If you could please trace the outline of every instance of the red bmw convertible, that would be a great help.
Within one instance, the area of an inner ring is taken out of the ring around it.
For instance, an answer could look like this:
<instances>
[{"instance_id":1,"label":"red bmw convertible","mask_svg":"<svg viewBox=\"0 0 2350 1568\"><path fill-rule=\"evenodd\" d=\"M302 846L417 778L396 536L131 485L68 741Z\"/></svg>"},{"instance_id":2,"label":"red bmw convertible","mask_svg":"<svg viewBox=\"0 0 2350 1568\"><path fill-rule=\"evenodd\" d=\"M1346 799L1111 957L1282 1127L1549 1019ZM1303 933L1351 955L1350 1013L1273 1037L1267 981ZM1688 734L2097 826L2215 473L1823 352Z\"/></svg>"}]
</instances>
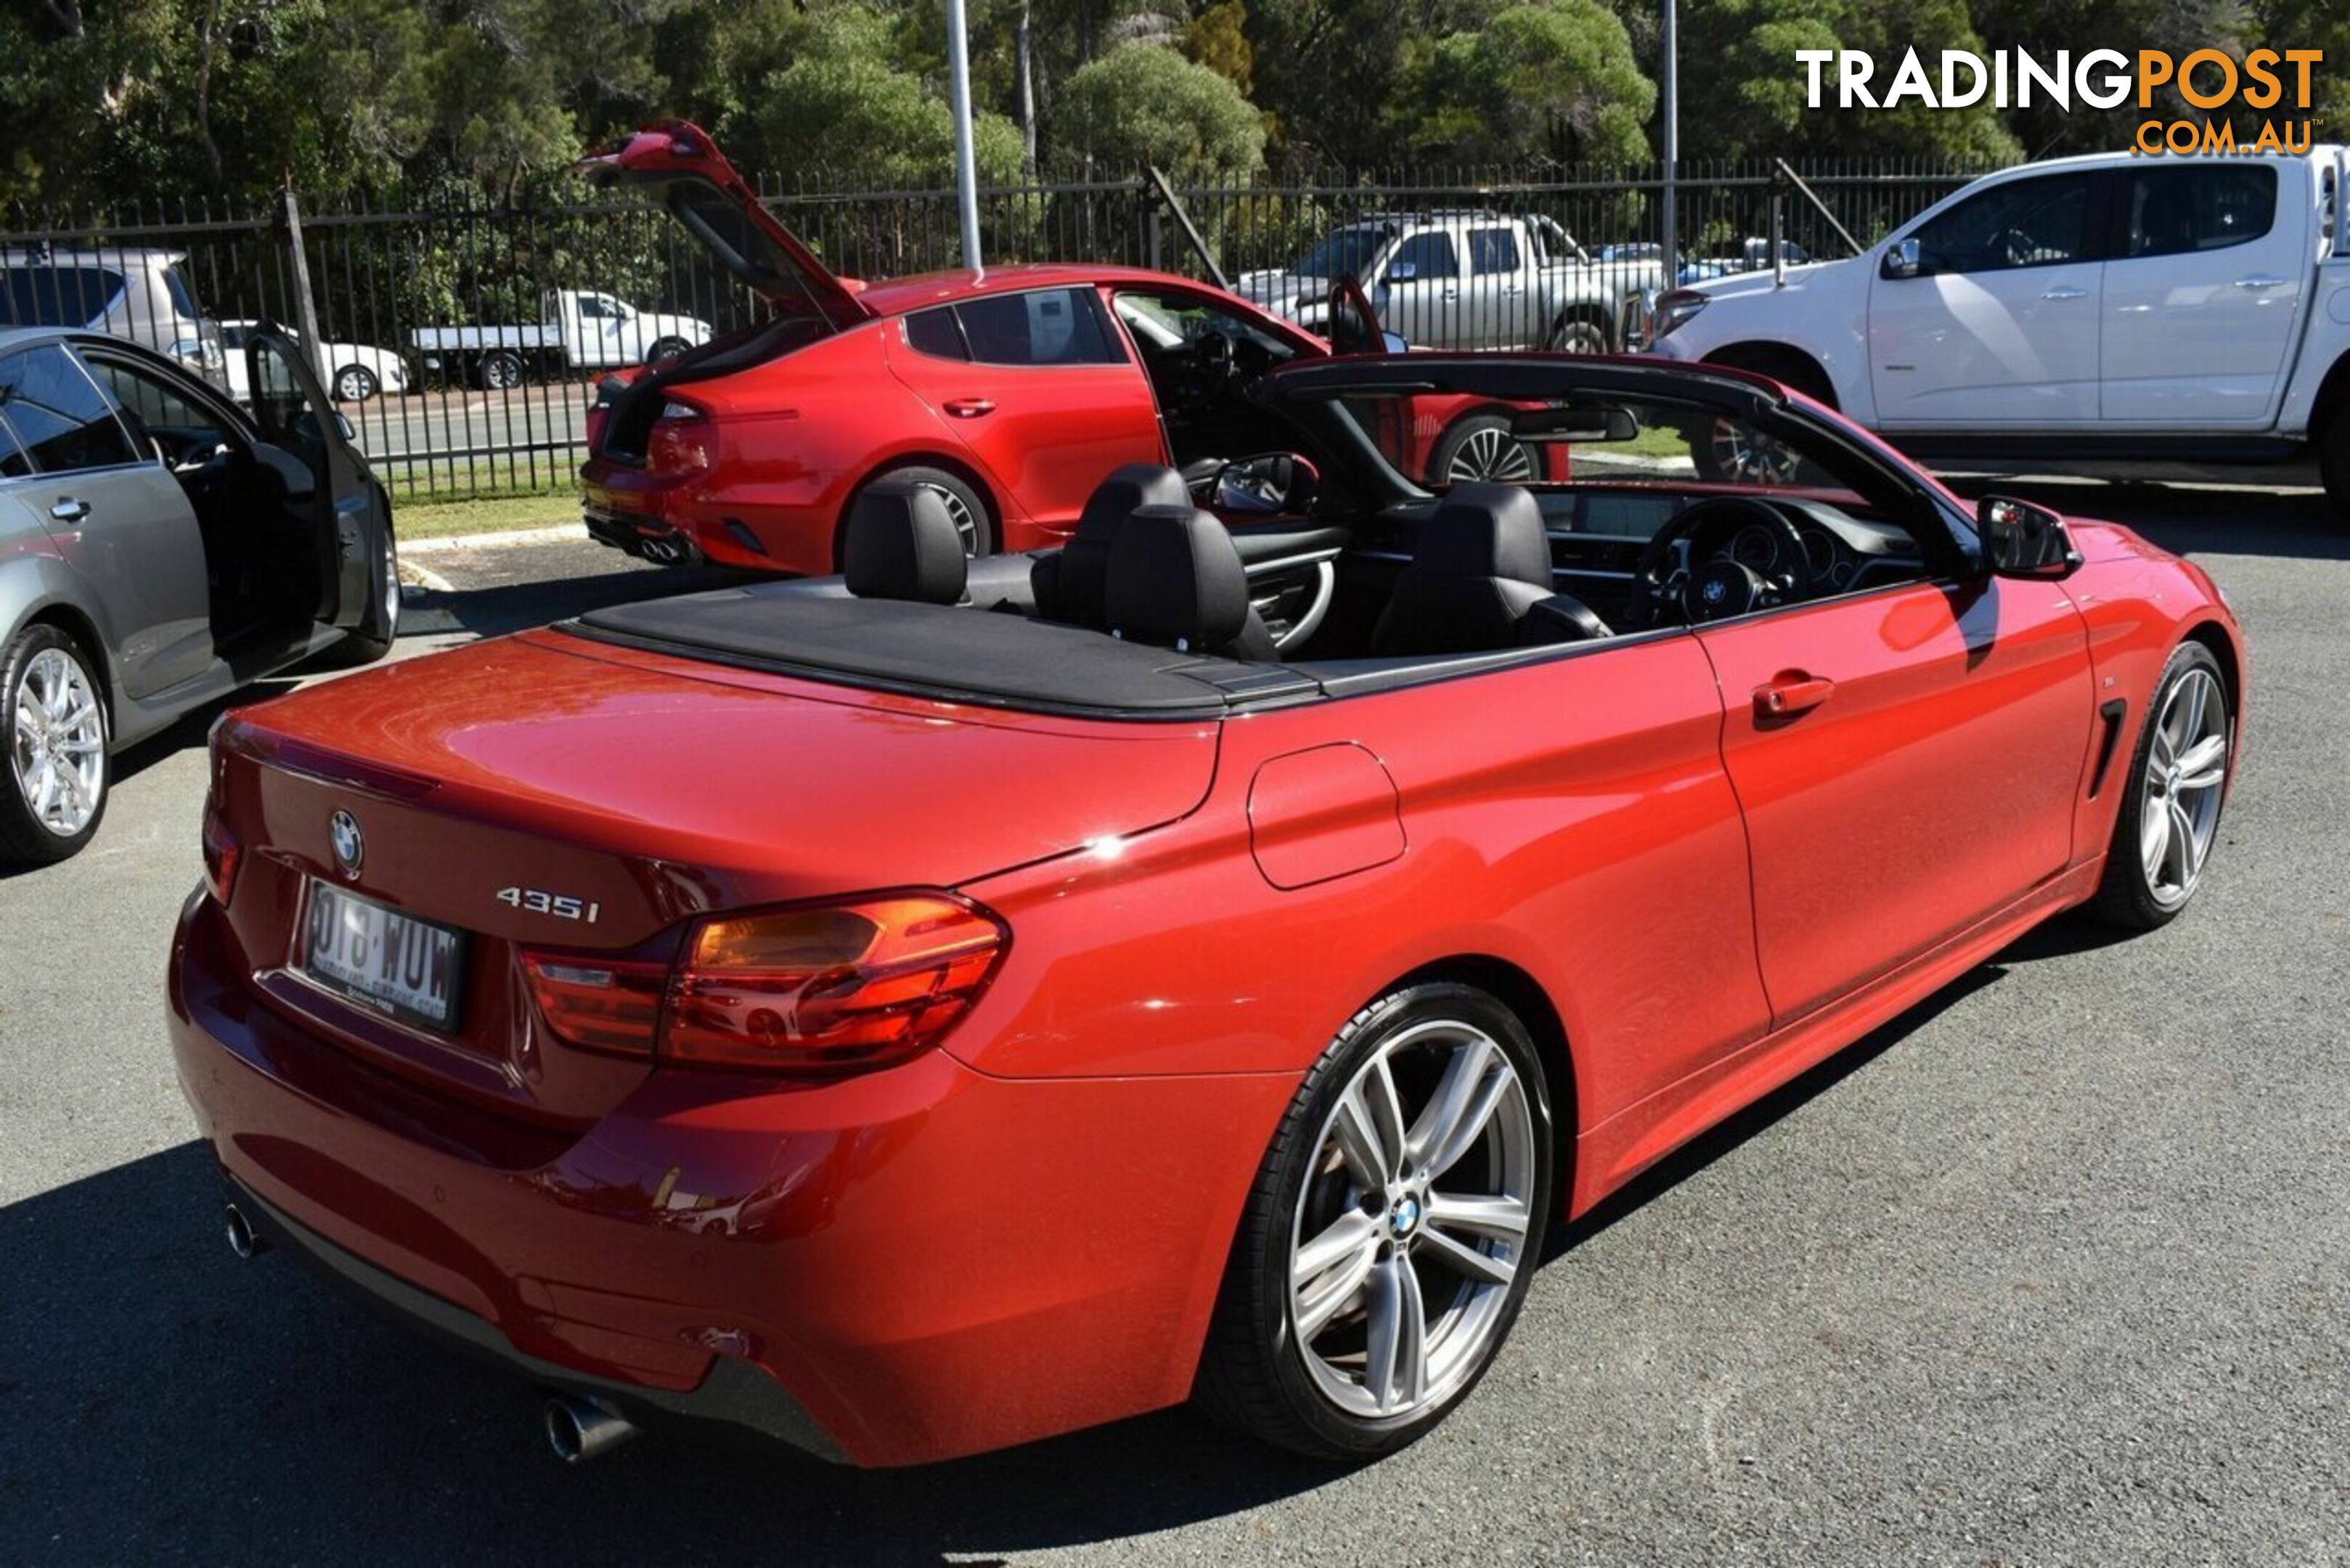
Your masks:
<instances>
[{"instance_id":1,"label":"red bmw convertible","mask_svg":"<svg viewBox=\"0 0 2350 1568\"><path fill-rule=\"evenodd\" d=\"M227 1180L229 1240L244 1254L274 1244L536 1381L557 1451L592 1455L658 1417L705 1416L864 1466L935 1461L1196 1399L1252 1433L1311 1455L1369 1456L1403 1445L1457 1406L1496 1360L1549 1234L1685 1139L1852 1042L2070 905L2145 929L2178 916L2205 877L2242 734L2243 636L2204 571L2123 530L1997 499L1971 510L1870 435L1759 379L1650 361L1433 355L1288 366L1251 392L1273 452L1249 474L1269 511L1228 529L1190 504L1180 475L1148 467L1110 473L1066 548L971 562L933 492L875 485L850 521L845 575L637 605L409 662L232 713L215 732L204 855L170 960L169 1023L182 1080ZM1395 403L1437 391L1511 404L1513 440L1575 449L1575 483L1423 491L1387 461L1373 432ZM1820 487L1745 491L1607 459L1627 440L1718 421L1794 449Z\"/></svg>"},{"instance_id":2,"label":"red bmw convertible","mask_svg":"<svg viewBox=\"0 0 2350 1568\"><path fill-rule=\"evenodd\" d=\"M915 483L938 493L972 555L1056 545L1068 535L1102 473L1125 462L1172 462L1209 502L1219 467L1262 446L1244 384L1277 364L1330 355L1333 346L1217 288L1171 275L1128 267L1021 265L861 283L837 278L764 205L697 126L667 121L580 165L598 178L650 191L731 276L762 296L774 316L762 328L724 337L636 376L606 378L588 423L590 457L582 471L584 520L596 540L650 560L804 576L838 569L846 520L873 483ZM1400 409L1380 432L1406 473L1446 479L1565 477L1507 431L1508 410L1476 398L1429 396ZM1378 351L1383 340L1361 304L1332 314L1363 338L1338 348Z\"/></svg>"}]
</instances>

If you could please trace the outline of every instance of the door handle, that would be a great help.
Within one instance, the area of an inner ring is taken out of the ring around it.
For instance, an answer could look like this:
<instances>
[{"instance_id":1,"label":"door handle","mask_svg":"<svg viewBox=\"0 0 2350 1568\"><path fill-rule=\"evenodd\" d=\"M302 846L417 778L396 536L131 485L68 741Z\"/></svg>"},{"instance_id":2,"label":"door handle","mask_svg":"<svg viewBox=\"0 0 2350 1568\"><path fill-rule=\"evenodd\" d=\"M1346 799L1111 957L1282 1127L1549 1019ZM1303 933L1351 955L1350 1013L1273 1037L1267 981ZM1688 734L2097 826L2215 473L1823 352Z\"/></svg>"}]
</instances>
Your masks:
<instances>
[{"instance_id":1,"label":"door handle","mask_svg":"<svg viewBox=\"0 0 2350 1568\"><path fill-rule=\"evenodd\" d=\"M2289 281L2283 277L2272 275L2254 275L2235 280L2233 286L2240 289L2259 291L2282 286Z\"/></svg>"},{"instance_id":2,"label":"door handle","mask_svg":"<svg viewBox=\"0 0 2350 1568\"><path fill-rule=\"evenodd\" d=\"M2069 286L2060 286L2044 292L2041 297L2049 301L2067 301L2085 297L2088 291L2080 287Z\"/></svg>"},{"instance_id":3,"label":"door handle","mask_svg":"<svg viewBox=\"0 0 2350 1568\"><path fill-rule=\"evenodd\" d=\"M1835 689L1835 681L1796 671L1779 675L1754 689L1752 698L1756 717L1763 719L1788 719L1816 708L1828 700Z\"/></svg>"},{"instance_id":4,"label":"door handle","mask_svg":"<svg viewBox=\"0 0 2350 1568\"><path fill-rule=\"evenodd\" d=\"M992 400L984 398L949 399L942 406L950 415L961 419L973 419L983 417L993 411L996 406Z\"/></svg>"},{"instance_id":5,"label":"door handle","mask_svg":"<svg viewBox=\"0 0 2350 1568\"><path fill-rule=\"evenodd\" d=\"M63 523L78 523L89 515L90 508L87 503L77 498L68 496L60 499L48 509L51 519Z\"/></svg>"}]
</instances>

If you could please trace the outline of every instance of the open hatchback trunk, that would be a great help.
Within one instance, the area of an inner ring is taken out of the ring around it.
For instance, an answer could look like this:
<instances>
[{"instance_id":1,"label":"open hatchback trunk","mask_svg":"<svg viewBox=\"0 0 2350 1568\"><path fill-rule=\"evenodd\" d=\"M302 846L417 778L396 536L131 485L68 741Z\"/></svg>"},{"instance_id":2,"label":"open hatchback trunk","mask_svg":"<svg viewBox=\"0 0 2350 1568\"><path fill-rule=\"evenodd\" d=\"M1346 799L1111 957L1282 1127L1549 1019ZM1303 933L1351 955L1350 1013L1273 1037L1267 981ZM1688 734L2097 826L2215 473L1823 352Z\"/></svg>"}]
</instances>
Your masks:
<instances>
[{"instance_id":1,"label":"open hatchback trunk","mask_svg":"<svg viewBox=\"0 0 2350 1568\"><path fill-rule=\"evenodd\" d=\"M843 330L872 317L852 287L827 268L806 244L776 220L699 127L681 120L651 125L576 163L573 170L600 183L646 187L729 274L769 301L780 315L806 318L830 331Z\"/></svg>"}]
</instances>

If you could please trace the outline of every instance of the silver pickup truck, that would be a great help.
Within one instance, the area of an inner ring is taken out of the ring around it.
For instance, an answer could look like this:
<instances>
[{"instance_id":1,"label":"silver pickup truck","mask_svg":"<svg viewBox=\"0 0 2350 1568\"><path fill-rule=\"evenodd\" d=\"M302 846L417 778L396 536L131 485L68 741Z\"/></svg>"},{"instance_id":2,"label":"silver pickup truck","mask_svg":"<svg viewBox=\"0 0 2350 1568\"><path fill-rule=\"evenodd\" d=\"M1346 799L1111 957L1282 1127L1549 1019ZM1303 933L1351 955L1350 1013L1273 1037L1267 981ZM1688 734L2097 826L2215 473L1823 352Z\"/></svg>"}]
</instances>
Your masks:
<instances>
[{"instance_id":1,"label":"silver pickup truck","mask_svg":"<svg viewBox=\"0 0 2350 1568\"><path fill-rule=\"evenodd\" d=\"M1552 348L1600 353L1621 346L1626 301L1665 285L1661 259L1601 261L1589 254L1559 223L1541 215L1509 215L1485 210L1377 213L1335 230L1289 267L1246 274L1233 286L1242 298L1318 331L1333 280L1351 275L1364 285L1384 327L1417 348Z\"/></svg>"}]
</instances>

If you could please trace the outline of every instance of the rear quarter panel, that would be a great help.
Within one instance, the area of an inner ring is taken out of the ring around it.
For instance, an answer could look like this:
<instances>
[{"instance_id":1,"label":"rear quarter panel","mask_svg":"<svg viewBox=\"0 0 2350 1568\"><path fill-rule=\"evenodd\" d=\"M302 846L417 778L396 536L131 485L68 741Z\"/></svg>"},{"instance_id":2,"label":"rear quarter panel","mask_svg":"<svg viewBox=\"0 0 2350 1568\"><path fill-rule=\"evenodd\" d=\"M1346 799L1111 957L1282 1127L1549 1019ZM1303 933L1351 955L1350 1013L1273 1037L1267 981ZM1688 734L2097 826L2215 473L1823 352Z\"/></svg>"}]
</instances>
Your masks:
<instances>
[{"instance_id":1,"label":"rear quarter panel","mask_svg":"<svg viewBox=\"0 0 2350 1568\"><path fill-rule=\"evenodd\" d=\"M949 1045L984 1072L1012 1076L1303 1072L1354 1013L1410 971L1464 954L1496 958L1529 974L1553 1000L1575 1057L1575 1119L1585 1129L1760 1036L1769 1018L1755 964L1743 830L1719 758L1720 698L1700 649L1686 636L1670 636L1513 669L1226 722L1214 789L1184 822L973 884L967 890L1006 916L1014 936L1003 972ZM1363 748L1394 781L1394 795L1294 804L1299 831L1385 843L1377 817L1400 818L1404 852L1365 869L1284 889L1274 888L1252 851L1251 787L1266 762L1340 742ZM1234 1133L1260 1148L1272 1126Z\"/></svg>"}]
</instances>

